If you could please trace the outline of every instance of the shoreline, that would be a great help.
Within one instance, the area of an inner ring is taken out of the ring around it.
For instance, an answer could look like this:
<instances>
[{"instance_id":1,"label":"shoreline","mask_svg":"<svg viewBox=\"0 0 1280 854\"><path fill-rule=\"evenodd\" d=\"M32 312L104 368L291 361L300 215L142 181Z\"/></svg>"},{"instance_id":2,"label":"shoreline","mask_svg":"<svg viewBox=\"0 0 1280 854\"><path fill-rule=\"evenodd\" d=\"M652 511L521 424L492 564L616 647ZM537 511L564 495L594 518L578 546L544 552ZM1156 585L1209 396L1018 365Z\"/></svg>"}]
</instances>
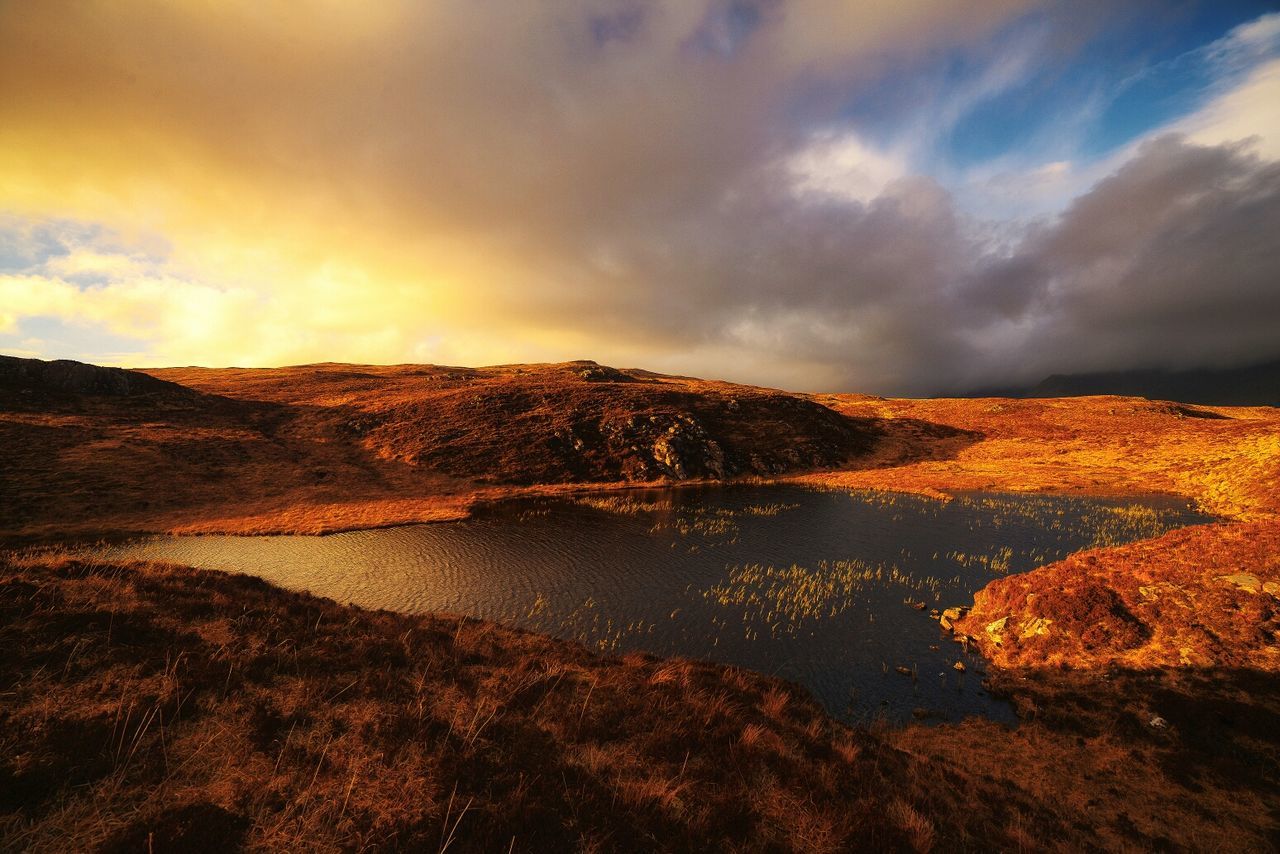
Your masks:
<instances>
[{"instance_id":1,"label":"shoreline","mask_svg":"<svg viewBox=\"0 0 1280 854\"><path fill-rule=\"evenodd\" d=\"M540 498L564 498L644 491L716 489L720 488L788 486L850 492L878 492L916 496L944 502L974 494L1114 500L1159 498L1187 502L1191 507L1214 517L1214 523L1234 523L1250 519L1212 514L1196 496L1165 490L1143 490L1125 487L1080 487L1023 489L968 487L944 488L904 485L846 485L829 479L846 473L839 470L828 472L804 473L773 478L749 478L718 480L657 481L598 484L586 483L548 484L514 487L500 494L479 496L469 502L433 507L412 518L389 517L350 525L339 524L273 525L269 520L316 508L304 505L269 513L211 521L163 523L154 526L123 529L91 529L79 534L0 532L0 550L19 550L23 548L109 542L158 536L329 536L337 534L417 525L458 522L474 518L476 513L504 502ZM368 510L386 504L376 500L340 506ZM409 503L434 501L434 496L423 499L404 499Z\"/></svg>"},{"instance_id":2,"label":"shoreline","mask_svg":"<svg viewBox=\"0 0 1280 854\"><path fill-rule=\"evenodd\" d=\"M200 825L208 837L336 847L353 839L433 843L466 803L480 839L503 851L532 809L543 841L628 840L653 848L652 827L672 840L771 840L784 849L837 849L870 839L886 847L1033 847L1048 834L1075 848L1264 847L1280 828L1280 619L1273 584L1280 582L1280 409L1184 406L1133 398L892 400L848 395L806 395L647 374L616 382L591 381L573 364L485 369L304 367L273 371L156 371L189 387L138 398L84 395L41 386L0 413L0 516L9 548L152 533L315 534L459 519L498 499L754 484L905 493L946 500L966 491L1075 497L1173 496L1221 519L1145 541L1075 553L1063 560L987 584L957 624L988 664L987 678L1015 703L1021 723L1014 731L982 719L888 730L843 728L783 682L717 665L639 657L603 658L572 645L486 623L360 611L270 587L258 579L152 566L106 573L70 563L22 567L4 550L0 632L14 655L2 664L0 790L29 794L0 821L0 839L102 842L118 831L121 847ZM745 478L707 478L728 459ZM535 482L525 487L492 483L496 471ZM602 823L582 827L581 804L590 803ZM438 669L413 668L425 653Z\"/></svg>"}]
</instances>

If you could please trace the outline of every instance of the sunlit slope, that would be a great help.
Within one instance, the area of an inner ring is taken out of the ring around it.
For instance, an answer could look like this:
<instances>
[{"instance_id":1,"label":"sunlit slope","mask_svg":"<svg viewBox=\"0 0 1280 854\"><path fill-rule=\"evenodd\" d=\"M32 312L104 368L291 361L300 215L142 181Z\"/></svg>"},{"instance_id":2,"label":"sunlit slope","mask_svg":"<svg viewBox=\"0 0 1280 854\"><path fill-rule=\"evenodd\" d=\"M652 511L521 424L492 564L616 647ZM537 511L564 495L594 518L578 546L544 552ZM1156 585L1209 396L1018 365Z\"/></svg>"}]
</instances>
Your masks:
<instances>
[{"instance_id":1,"label":"sunlit slope","mask_svg":"<svg viewBox=\"0 0 1280 854\"><path fill-rule=\"evenodd\" d=\"M804 478L827 484L936 492L961 490L1066 491L1131 494L1168 493L1189 497L1225 521L1166 534L1158 539L1089 551L1024 575L995 580L977 595L974 611L958 624L988 658L1003 666L1146 667L1190 665L1280 669L1280 409L1268 407L1206 407L1110 396L1049 400L974 399L905 401L830 395L821 400L852 416L894 419L909 416L981 434L983 440L963 445L949 459L908 461L891 467L821 474ZM888 440L879 449L888 459L894 452Z\"/></svg>"},{"instance_id":2,"label":"sunlit slope","mask_svg":"<svg viewBox=\"0 0 1280 854\"><path fill-rule=\"evenodd\" d=\"M814 398L850 416L894 420L911 418L977 434L982 440L966 443L944 460L894 459L894 442L884 441L877 450L892 467L836 473L815 478L833 485L881 487L929 491L948 490L1073 491L1119 494L1172 493L1195 499L1209 512L1234 518L1270 518L1280 510L1280 409L1269 407L1208 407L1108 396L1044 400L980 399L897 400L845 395L824 395Z\"/></svg>"}]
</instances>

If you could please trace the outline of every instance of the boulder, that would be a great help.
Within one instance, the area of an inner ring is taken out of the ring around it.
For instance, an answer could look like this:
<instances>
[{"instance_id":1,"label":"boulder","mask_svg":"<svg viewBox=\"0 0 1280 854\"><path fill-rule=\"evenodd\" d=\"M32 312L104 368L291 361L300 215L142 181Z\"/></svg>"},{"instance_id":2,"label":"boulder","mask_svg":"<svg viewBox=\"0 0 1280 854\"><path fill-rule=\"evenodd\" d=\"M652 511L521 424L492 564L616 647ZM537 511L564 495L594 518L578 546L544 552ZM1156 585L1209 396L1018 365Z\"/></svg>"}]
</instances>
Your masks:
<instances>
[{"instance_id":1,"label":"boulder","mask_svg":"<svg viewBox=\"0 0 1280 854\"><path fill-rule=\"evenodd\" d=\"M1020 640L1026 640L1030 638L1044 635L1048 633L1050 625L1052 624L1053 620L1042 617L1035 617L1024 625L1019 637Z\"/></svg>"},{"instance_id":2,"label":"boulder","mask_svg":"<svg viewBox=\"0 0 1280 854\"><path fill-rule=\"evenodd\" d=\"M966 607L958 606L948 608L943 611L940 617L940 624L943 629L949 630L953 630L955 622L961 619L970 610Z\"/></svg>"},{"instance_id":3,"label":"boulder","mask_svg":"<svg viewBox=\"0 0 1280 854\"><path fill-rule=\"evenodd\" d=\"M1217 579L1223 581L1249 593L1258 593L1263 592L1264 588L1263 583L1256 575L1246 572L1241 572L1229 575L1218 576Z\"/></svg>"},{"instance_id":4,"label":"boulder","mask_svg":"<svg viewBox=\"0 0 1280 854\"><path fill-rule=\"evenodd\" d=\"M1004 641L1003 635L1010 617L1006 616L985 625L984 629L990 640L996 646L1001 646Z\"/></svg>"}]
</instances>

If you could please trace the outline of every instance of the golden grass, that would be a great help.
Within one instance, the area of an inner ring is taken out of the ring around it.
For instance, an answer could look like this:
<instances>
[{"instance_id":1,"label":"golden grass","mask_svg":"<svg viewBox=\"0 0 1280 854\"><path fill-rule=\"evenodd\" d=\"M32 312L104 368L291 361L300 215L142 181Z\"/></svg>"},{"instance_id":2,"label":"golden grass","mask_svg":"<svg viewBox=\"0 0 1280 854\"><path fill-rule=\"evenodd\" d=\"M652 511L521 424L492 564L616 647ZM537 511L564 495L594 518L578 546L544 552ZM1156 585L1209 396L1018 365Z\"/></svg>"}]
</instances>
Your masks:
<instances>
[{"instance_id":1,"label":"golden grass","mask_svg":"<svg viewBox=\"0 0 1280 854\"><path fill-rule=\"evenodd\" d=\"M1221 579L1244 571L1262 584L1280 582L1280 410L1267 407L1193 407L1128 398L1100 397L1053 400L891 400L827 395L820 400L850 415L891 419L912 418L981 434L983 438L959 448L945 460L909 460L891 438L878 449L881 467L806 475L796 479L825 486L904 490L935 496L950 491L983 490L1124 495L1162 493L1184 496L1228 521L1170 533L1130 545L1112 546L1113 537L1102 536L1096 549L1022 575L994 581L978 594L974 609L958 626L994 664L1024 667L1063 664L1075 667L1198 665L1251 667L1280 671L1275 600L1265 592L1251 593ZM1112 521L1132 533L1160 534L1158 527L1140 513Z\"/></svg>"},{"instance_id":2,"label":"golden grass","mask_svg":"<svg viewBox=\"0 0 1280 854\"><path fill-rule=\"evenodd\" d=\"M894 400L832 395L815 398L849 416L898 421L912 419L981 435L981 440L954 444L953 452L937 459L914 459L910 435L888 435L876 451L875 465L802 476L799 480L833 486L918 491L929 496L969 490L1028 492L1078 492L1088 494L1172 494L1190 497L1211 513L1242 520L1273 518L1280 509L1280 409L1269 407L1191 407L1132 398L1098 397L1040 400L974 399Z\"/></svg>"}]
</instances>

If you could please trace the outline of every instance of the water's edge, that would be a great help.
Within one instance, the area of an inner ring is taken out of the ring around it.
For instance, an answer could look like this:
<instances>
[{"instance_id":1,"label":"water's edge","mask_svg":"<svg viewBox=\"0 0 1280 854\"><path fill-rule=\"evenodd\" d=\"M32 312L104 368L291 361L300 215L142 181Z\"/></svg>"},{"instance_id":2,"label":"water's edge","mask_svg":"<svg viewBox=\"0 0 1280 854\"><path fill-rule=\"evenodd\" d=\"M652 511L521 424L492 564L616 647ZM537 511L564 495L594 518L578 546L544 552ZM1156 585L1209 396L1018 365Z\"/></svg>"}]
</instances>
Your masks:
<instances>
[{"instance_id":1,"label":"water's edge","mask_svg":"<svg viewBox=\"0 0 1280 854\"><path fill-rule=\"evenodd\" d=\"M834 716L853 722L870 718L951 720L977 714L1012 723L1013 711L980 686L983 662L948 641L928 611L971 602L974 593L998 575L1029 570L1084 548L1155 536L1175 526L1210 521L1184 501L1165 497L1099 498L979 493L938 500L905 493L859 492L773 484L617 491L560 498L524 498L478 507L470 519L315 536L294 535L154 537L91 549L94 555L114 559L150 559L253 574L279 585L362 606L411 612L451 611L576 640L605 652L641 651L717 661L784 677L808 687Z\"/></svg>"}]
</instances>

